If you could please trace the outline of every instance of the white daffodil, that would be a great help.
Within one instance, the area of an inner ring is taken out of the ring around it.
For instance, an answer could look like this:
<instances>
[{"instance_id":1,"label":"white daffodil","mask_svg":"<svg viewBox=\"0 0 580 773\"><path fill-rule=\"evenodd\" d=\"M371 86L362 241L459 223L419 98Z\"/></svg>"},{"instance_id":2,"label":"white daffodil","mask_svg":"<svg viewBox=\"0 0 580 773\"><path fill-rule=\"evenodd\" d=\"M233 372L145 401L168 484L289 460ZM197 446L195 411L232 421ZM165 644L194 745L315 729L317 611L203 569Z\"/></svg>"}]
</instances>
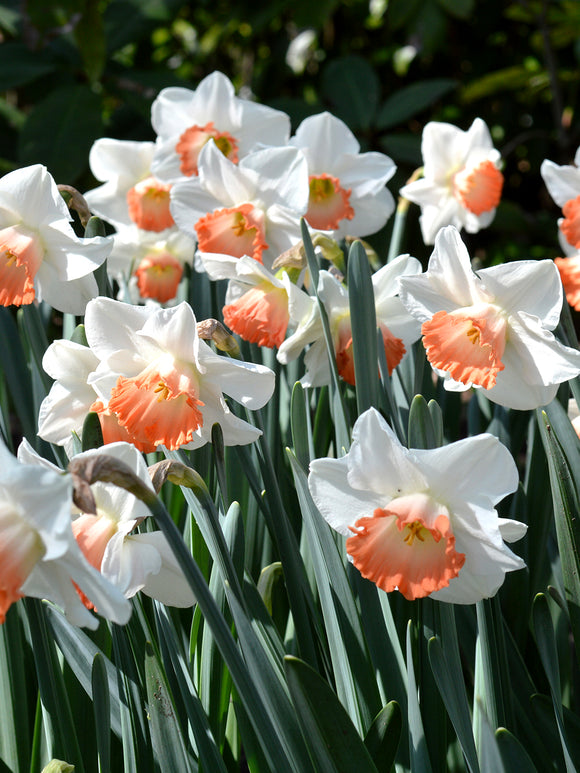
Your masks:
<instances>
[{"instance_id":1,"label":"white daffodil","mask_svg":"<svg viewBox=\"0 0 580 773\"><path fill-rule=\"evenodd\" d=\"M504 544L522 538L527 528L525 524L509 519L499 518L494 506L518 487L517 468L508 450L493 436L486 434L466 439L432 450L407 449L401 445L383 417L372 407L359 417L353 429L353 443L347 455L339 459L317 459L310 464L309 487L319 511L332 528L347 537L346 548L349 558L364 576L385 591L399 590L408 600L429 596L444 602L470 604L494 595L504 581L506 572L523 568L526 564Z\"/></svg>"},{"instance_id":2,"label":"white daffodil","mask_svg":"<svg viewBox=\"0 0 580 773\"><path fill-rule=\"evenodd\" d=\"M224 323L233 331L249 342L268 347L280 347L286 336L289 327L293 326L295 322L309 316L314 300L292 282L285 269L273 274L255 260L245 255L239 259L223 255L202 254L203 265L211 279L230 279L223 312Z\"/></svg>"},{"instance_id":3,"label":"white daffodil","mask_svg":"<svg viewBox=\"0 0 580 773\"><path fill-rule=\"evenodd\" d=\"M580 146L575 153L574 165L564 165L560 166L549 160L543 160L540 171L545 183L552 198L557 205L561 207L564 216L558 220L559 233L558 231L559 242L566 257L555 258L555 263L560 274L568 303L576 310L580 310L580 167Z\"/></svg>"},{"instance_id":4,"label":"white daffodil","mask_svg":"<svg viewBox=\"0 0 580 773\"><path fill-rule=\"evenodd\" d=\"M216 71L202 80L195 91L180 87L170 87L162 90L152 105L152 125L158 136L156 152L152 167L153 174L159 179L171 183L187 177L197 175L199 154L203 146L212 138L223 155L235 163L242 159L257 145L282 146L287 143L290 132L290 119L285 113L235 96L234 87L226 76Z\"/></svg>"},{"instance_id":5,"label":"white daffodil","mask_svg":"<svg viewBox=\"0 0 580 773\"><path fill-rule=\"evenodd\" d=\"M140 500L124 489L109 483L97 482L90 486L96 507L95 513L82 513L73 505L72 512L72 532L87 561L126 597L130 598L140 591L170 606L187 607L196 603L193 594L162 531L132 533L150 515L150 511ZM76 455L75 460L87 459L96 455L110 456L126 465L147 486L153 490L150 477L141 453L133 446L124 442L116 442L99 449L95 449ZM18 457L23 463L42 466L60 472L55 466L37 454L25 439L18 448ZM93 606L86 598L82 600L89 609Z\"/></svg>"},{"instance_id":6,"label":"white daffodil","mask_svg":"<svg viewBox=\"0 0 580 773\"><path fill-rule=\"evenodd\" d=\"M462 391L472 386L483 387L490 401L515 409L532 409L551 402L560 384L580 374L580 352L560 344L551 332L558 324L562 303L562 283L553 261L517 261L473 272L468 253L456 229L448 226L438 234L427 272L419 276L403 278L400 282L400 296L407 309L422 323L421 331L429 362L445 379L446 389Z\"/></svg>"},{"instance_id":7,"label":"white daffodil","mask_svg":"<svg viewBox=\"0 0 580 773\"><path fill-rule=\"evenodd\" d=\"M399 364L409 346L420 337L419 324L407 311L397 296L399 279L404 276L417 274L422 270L419 261L407 255L402 255L380 269L372 276L377 324L382 333L389 373ZM354 385L355 381L348 288L330 273L322 270L319 277L318 294L326 310L333 340L338 371L344 380ZM324 339L322 323L316 306L312 306L310 317L303 316L295 332L284 341L278 353L279 362L286 363L296 358L305 346L312 344L305 357L306 374L301 380L304 386L311 387L321 386L330 383L330 369Z\"/></svg>"},{"instance_id":8,"label":"white daffodil","mask_svg":"<svg viewBox=\"0 0 580 773\"><path fill-rule=\"evenodd\" d=\"M36 300L44 300L56 309L78 315L83 314L88 299L98 294L97 285L92 273L107 258L113 243L108 237L78 238L70 225L72 218L54 180L43 165L33 165L9 173L0 179L0 305L27 305Z\"/></svg>"},{"instance_id":9,"label":"white daffodil","mask_svg":"<svg viewBox=\"0 0 580 773\"><path fill-rule=\"evenodd\" d=\"M104 298L97 298L88 305L85 320L87 341L101 363L89 379L109 412L140 451L148 452L163 444L168 449L200 447L210 440L212 424L221 424L226 445L246 444L254 441L261 432L231 413L223 397L223 391L248 409L260 408L270 399L274 388L274 373L264 366L240 362L216 354L198 335L195 316L187 302L169 309L133 306Z\"/></svg>"},{"instance_id":10,"label":"white daffodil","mask_svg":"<svg viewBox=\"0 0 580 773\"><path fill-rule=\"evenodd\" d=\"M385 186L397 170L393 162L387 155L376 152L360 153L360 146L356 138L342 121L329 113L325 112L305 119L300 125L289 143L303 152L308 162L309 184L309 202L305 219L314 230L329 232L336 240L346 235L365 236L374 233L384 226L394 209L394 199Z\"/></svg>"},{"instance_id":11,"label":"white daffodil","mask_svg":"<svg viewBox=\"0 0 580 773\"><path fill-rule=\"evenodd\" d=\"M195 598L163 533L159 531L136 533L136 529L150 514L149 509L131 493L111 483L97 482L90 486L96 507L95 513L82 513L74 505L72 511L72 532L87 561L126 597L130 598L140 591L170 606L187 607L195 604ZM91 455L109 456L125 464L145 485L153 490L150 477L142 455L135 447L125 442L116 442L99 449L95 449L76 455L75 460L90 459ZM26 440L18 448L18 458L25 463L42 466L59 472L52 464L38 455ZM85 606L91 608L91 604L84 599Z\"/></svg>"},{"instance_id":12,"label":"white daffodil","mask_svg":"<svg viewBox=\"0 0 580 773\"><path fill-rule=\"evenodd\" d=\"M108 138L100 138L93 144L89 156L89 162L93 175L104 184L84 194L92 212L109 222L117 228L134 224L142 230L157 232L163 231L175 225L169 209L169 191L171 186L158 180L152 175L151 168L156 143L119 140Z\"/></svg>"},{"instance_id":13,"label":"white daffodil","mask_svg":"<svg viewBox=\"0 0 580 773\"><path fill-rule=\"evenodd\" d=\"M175 227L166 230L159 233L140 229L134 226L120 228L113 238L113 249L107 264L108 272L118 280L128 284L130 293L135 288L135 302L145 298L164 304L174 300L184 271L184 265L192 265L195 252L195 240Z\"/></svg>"},{"instance_id":14,"label":"white daffodil","mask_svg":"<svg viewBox=\"0 0 580 773\"><path fill-rule=\"evenodd\" d=\"M400 190L400 194L421 207L420 224L425 244L433 244L439 228L452 224L459 229L464 228L469 233L475 233L491 224L501 197L503 182L503 176L499 169L500 155L493 145L488 128L484 121L477 118L466 132L450 124L431 122L425 126L422 137L423 178L407 184Z\"/></svg>"},{"instance_id":15,"label":"white daffodil","mask_svg":"<svg viewBox=\"0 0 580 773\"><path fill-rule=\"evenodd\" d=\"M228 160L211 141L200 152L198 176L175 184L171 191L171 211L176 223L181 230L197 239L199 252L223 254L235 257L250 256L270 268L274 259L287 250L301 239L299 219L306 212L308 204L308 174L306 161L302 153L294 148L265 148L247 156L237 165Z\"/></svg>"},{"instance_id":16,"label":"white daffodil","mask_svg":"<svg viewBox=\"0 0 580 773\"><path fill-rule=\"evenodd\" d=\"M6 613L13 602L26 595L49 600L60 606L71 623L92 628L98 627L98 621L84 606L75 587L79 588L98 610L101 615L121 625L128 621L131 609L123 595L86 561L73 535L71 524L72 486L71 477L59 471L19 462L8 450L0 438L0 622L4 622Z\"/></svg>"}]
</instances>

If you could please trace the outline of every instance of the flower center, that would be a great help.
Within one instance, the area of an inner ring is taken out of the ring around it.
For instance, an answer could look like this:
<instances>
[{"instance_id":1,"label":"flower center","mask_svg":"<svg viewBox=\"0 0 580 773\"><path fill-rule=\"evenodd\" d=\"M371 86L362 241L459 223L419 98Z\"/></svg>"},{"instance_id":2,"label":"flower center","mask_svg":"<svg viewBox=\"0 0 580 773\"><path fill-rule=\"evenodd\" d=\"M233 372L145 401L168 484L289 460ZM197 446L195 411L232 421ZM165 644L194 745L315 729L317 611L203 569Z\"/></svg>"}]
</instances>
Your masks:
<instances>
[{"instance_id":1,"label":"flower center","mask_svg":"<svg viewBox=\"0 0 580 773\"><path fill-rule=\"evenodd\" d=\"M198 175L198 159L201 149L210 139L214 139L217 147L223 154L234 163L238 163L238 152L239 146L237 140L227 132L221 132L216 129L212 121L202 126L195 125L185 130L176 145L176 151L181 160L180 169L185 176Z\"/></svg>"},{"instance_id":2,"label":"flower center","mask_svg":"<svg viewBox=\"0 0 580 773\"><path fill-rule=\"evenodd\" d=\"M496 208L500 201L503 185L503 175L491 161L486 160L471 168L466 168L455 174L452 183L453 195L466 209L478 216Z\"/></svg>"},{"instance_id":3,"label":"flower center","mask_svg":"<svg viewBox=\"0 0 580 773\"><path fill-rule=\"evenodd\" d=\"M372 517L359 518L351 529L353 535L346 540L347 551L362 575L387 592L397 589L409 600L423 597L448 586L451 579L457 576L465 561L465 554L455 551L455 537L452 533L449 510L425 492L402 496L391 501L386 508L376 508Z\"/></svg>"},{"instance_id":4,"label":"flower center","mask_svg":"<svg viewBox=\"0 0 580 773\"><path fill-rule=\"evenodd\" d=\"M162 183L151 176L138 183L126 193L130 219L141 229L156 232L160 232L175 225L170 210L170 185Z\"/></svg>"},{"instance_id":5,"label":"flower center","mask_svg":"<svg viewBox=\"0 0 580 773\"><path fill-rule=\"evenodd\" d=\"M250 203L245 203L237 207L217 210L204 216L198 220L195 226L198 240L198 248L200 252L224 254L239 258L245 255L251 256L261 264L263 251L269 248L265 240L264 221L264 214Z\"/></svg>"},{"instance_id":6,"label":"flower center","mask_svg":"<svg viewBox=\"0 0 580 773\"><path fill-rule=\"evenodd\" d=\"M203 415L199 409L205 404L199 398L198 380L192 367L176 361L169 357L161 357L132 379L120 376L111 392L109 410L116 414L119 423L131 435L133 444L144 453L152 446L164 445L171 451L191 441L195 431L203 425Z\"/></svg>"},{"instance_id":7,"label":"flower center","mask_svg":"<svg viewBox=\"0 0 580 773\"><path fill-rule=\"evenodd\" d=\"M223 308L223 315L224 321L228 327L247 341L271 348L280 346L285 339L289 318L287 293L284 289L265 281L247 291L237 300Z\"/></svg>"},{"instance_id":8,"label":"flower center","mask_svg":"<svg viewBox=\"0 0 580 773\"><path fill-rule=\"evenodd\" d=\"M20 589L37 563L44 555L45 549L38 532L26 522L16 507L6 501L0 501L0 623L4 623L6 614L11 604L23 596ZM0 498L4 498L0 487Z\"/></svg>"},{"instance_id":9,"label":"flower center","mask_svg":"<svg viewBox=\"0 0 580 773\"><path fill-rule=\"evenodd\" d=\"M171 254L167 252L148 253L136 269L137 284L140 294L144 298L152 298L163 304L175 297L179 283L183 274L183 268L180 262Z\"/></svg>"},{"instance_id":10,"label":"flower center","mask_svg":"<svg viewBox=\"0 0 580 773\"><path fill-rule=\"evenodd\" d=\"M44 257L44 251L37 235L21 226L12 226L0 230L0 305L5 306L14 304L19 306L32 303L35 298L34 278Z\"/></svg>"},{"instance_id":11,"label":"flower center","mask_svg":"<svg viewBox=\"0 0 580 773\"><path fill-rule=\"evenodd\" d=\"M576 248L580 247L580 194L579 196L566 202L562 209L564 217L563 221L559 225L561 231L564 237L569 244Z\"/></svg>"},{"instance_id":12,"label":"flower center","mask_svg":"<svg viewBox=\"0 0 580 773\"><path fill-rule=\"evenodd\" d=\"M429 362L436 368L448 372L454 380L466 384L475 384L490 390L495 384L498 373L505 368L501 360L505 347L507 330L507 322L498 308L490 304L481 305L456 310L450 313L440 311L422 325L423 341Z\"/></svg>"},{"instance_id":13,"label":"flower center","mask_svg":"<svg viewBox=\"0 0 580 773\"><path fill-rule=\"evenodd\" d=\"M340 186L340 182L338 178L325 174L309 177L310 183L309 206L305 218L312 227L319 230L334 230L338 228L341 220L351 220L354 216L354 210L349 204L351 189L346 190Z\"/></svg>"}]
</instances>

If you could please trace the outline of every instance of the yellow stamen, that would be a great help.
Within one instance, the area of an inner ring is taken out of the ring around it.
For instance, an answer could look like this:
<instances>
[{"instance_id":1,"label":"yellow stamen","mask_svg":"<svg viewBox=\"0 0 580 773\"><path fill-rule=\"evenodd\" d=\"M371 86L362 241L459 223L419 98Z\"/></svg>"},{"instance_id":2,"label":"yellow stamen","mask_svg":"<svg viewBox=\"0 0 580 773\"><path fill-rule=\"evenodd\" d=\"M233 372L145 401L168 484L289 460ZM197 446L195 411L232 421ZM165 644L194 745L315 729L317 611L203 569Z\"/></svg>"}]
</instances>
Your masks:
<instances>
[{"instance_id":1,"label":"yellow stamen","mask_svg":"<svg viewBox=\"0 0 580 773\"><path fill-rule=\"evenodd\" d=\"M408 545L412 546L415 538L424 543L425 537L420 533L425 529L421 521L415 521L407 525L409 532L405 537L403 541Z\"/></svg>"}]
</instances>

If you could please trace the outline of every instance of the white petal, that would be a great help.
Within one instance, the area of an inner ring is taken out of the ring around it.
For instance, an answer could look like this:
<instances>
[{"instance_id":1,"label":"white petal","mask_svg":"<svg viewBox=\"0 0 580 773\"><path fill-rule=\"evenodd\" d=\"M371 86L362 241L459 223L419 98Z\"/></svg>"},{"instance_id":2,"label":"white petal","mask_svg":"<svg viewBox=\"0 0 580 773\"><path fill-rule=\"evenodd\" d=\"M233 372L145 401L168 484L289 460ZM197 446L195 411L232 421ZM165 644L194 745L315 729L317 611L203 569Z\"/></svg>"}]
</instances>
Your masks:
<instances>
[{"instance_id":1,"label":"white petal","mask_svg":"<svg viewBox=\"0 0 580 773\"><path fill-rule=\"evenodd\" d=\"M551 330L558 324L562 306L562 285L556 265L550 260L531 261L516 261L480 270L478 274L487 289L494 297L494 302L508 313L522 311L539 318L546 329Z\"/></svg>"},{"instance_id":2,"label":"white petal","mask_svg":"<svg viewBox=\"0 0 580 773\"><path fill-rule=\"evenodd\" d=\"M580 193L580 168L571 165L559 166L548 160L543 160L540 171L545 183L552 198L558 206L563 207L567 201L575 199Z\"/></svg>"},{"instance_id":3,"label":"white petal","mask_svg":"<svg viewBox=\"0 0 580 773\"><path fill-rule=\"evenodd\" d=\"M508 449L493 436L488 434L482 434L455 442L440 448L425 450L412 450L421 465L421 469L429 481L429 487L436 499L449 504L449 508L453 510L453 503L457 501L477 503L483 506L492 506L517 489L518 483L518 470Z\"/></svg>"},{"instance_id":4,"label":"white petal","mask_svg":"<svg viewBox=\"0 0 580 773\"><path fill-rule=\"evenodd\" d=\"M353 526L359 518L372 516L374 510L381 505L380 496L375 493L353 489L347 482L348 460L344 457L337 460L328 458L315 460L310 463L310 471L308 483L313 500L322 515L332 528L348 537L351 533L348 526Z\"/></svg>"},{"instance_id":5,"label":"white petal","mask_svg":"<svg viewBox=\"0 0 580 773\"><path fill-rule=\"evenodd\" d=\"M358 490L369 490L385 496L384 505L391 499L401 495L426 490L426 480L415 460L414 455L402 446L385 420L375 409L371 408L359 416L353 428L351 449L348 454L348 484Z\"/></svg>"}]
</instances>

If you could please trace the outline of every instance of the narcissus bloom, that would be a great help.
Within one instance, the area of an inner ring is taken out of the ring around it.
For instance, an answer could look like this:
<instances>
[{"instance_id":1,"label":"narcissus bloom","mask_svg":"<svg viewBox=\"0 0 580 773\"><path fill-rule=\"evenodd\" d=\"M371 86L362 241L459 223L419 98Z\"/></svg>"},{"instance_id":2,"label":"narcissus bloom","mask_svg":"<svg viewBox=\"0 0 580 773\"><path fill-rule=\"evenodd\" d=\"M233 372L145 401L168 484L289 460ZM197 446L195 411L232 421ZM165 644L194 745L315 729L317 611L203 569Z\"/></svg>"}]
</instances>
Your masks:
<instances>
[{"instance_id":1,"label":"narcissus bloom","mask_svg":"<svg viewBox=\"0 0 580 773\"><path fill-rule=\"evenodd\" d=\"M195 598L162 531L136 532L138 525L151 515L149 509L131 493L111 483L97 482L90 486L96 508L95 512L82 513L73 505L72 514L72 530L76 540L88 562L119 590L126 598L130 598L140 591L170 606L187 607L195 604ZM142 455L131 444L119 442L79 454L74 458L79 461L97 455L109 456L128 466L145 485L153 490L150 477ZM52 464L38 455L27 442L23 441L18 450L18 458L25 463L42 466L59 472ZM83 603L90 609L95 605L82 593Z\"/></svg>"},{"instance_id":2,"label":"narcissus bloom","mask_svg":"<svg viewBox=\"0 0 580 773\"><path fill-rule=\"evenodd\" d=\"M524 536L527 526L514 520L499 518L494 505L517 489L518 481L517 468L508 450L493 436L484 434L431 450L406 449L399 442L387 423L374 408L359 416L353 429L353 443L347 455L339 459L317 459L310 464L309 487L319 511L332 528L347 537L346 548L349 558L364 576L386 592L398 590L409 600L429 596L450 603L470 604L494 595L504 581L506 572L523 568L525 563L507 547L504 541L514 541Z\"/></svg>"},{"instance_id":3,"label":"narcissus bloom","mask_svg":"<svg viewBox=\"0 0 580 773\"><path fill-rule=\"evenodd\" d=\"M159 233L144 231L133 226L122 228L113 236L113 249L107 264L108 271L122 284L127 283L131 299L136 303L143 299L150 299L164 304L174 300L186 264L192 265L195 252L195 240L175 227Z\"/></svg>"},{"instance_id":4,"label":"narcissus bloom","mask_svg":"<svg viewBox=\"0 0 580 773\"><path fill-rule=\"evenodd\" d=\"M553 261L517 261L473 272L468 253L455 227L440 230L425 275L400 279L400 296L407 309L423 324L421 329L429 363L445 377L445 388L461 391L473 386L486 388L486 397L498 404L517 409L532 409L552 402L559 384L580 374L580 352L560 344L551 332L558 324L562 303L562 285Z\"/></svg>"},{"instance_id":5,"label":"narcissus bloom","mask_svg":"<svg viewBox=\"0 0 580 773\"><path fill-rule=\"evenodd\" d=\"M151 172L151 165L156 143L127 141L105 138L100 138L93 144L89 156L90 165L94 176L105 184L86 192L85 197L93 213L108 221L117 228L134 224L145 231L160 232L175 225L169 209L169 192L171 186L156 179Z\"/></svg>"},{"instance_id":6,"label":"narcissus bloom","mask_svg":"<svg viewBox=\"0 0 580 773\"><path fill-rule=\"evenodd\" d=\"M580 146L575 153L574 165L564 165L560 166L549 160L544 160L541 166L541 174L552 198L556 204L562 208L563 217L558 222L561 236L568 249L565 251L572 253L580 249Z\"/></svg>"},{"instance_id":7,"label":"narcissus bloom","mask_svg":"<svg viewBox=\"0 0 580 773\"><path fill-rule=\"evenodd\" d=\"M274 275L258 262L246 256L238 259L220 255L202 254L202 259L204 267L211 279L230 279L222 314L225 324L233 331L247 341L271 348L280 347L286 336L288 328L296 318L300 319L310 313L312 299L291 281L286 270L281 270Z\"/></svg>"},{"instance_id":8,"label":"narcissus bloom","mask_svg":"<svg viewBox=\"0 0 580 773\"><path fill-rule=\"evenodd\" d=\"M128 434L132 443L144 453L162 445L169 449L200 447L210 440L212 425L217 422L221 425L226 446L253 442L260 435L259 431L230 412L222 393L228 394L247 408L254 409L262 407L271 397L274 387L274 373L266 367L237 361L216 354L198 335L195 316L190 306L184 302L170 309L133 306L104 298L97 298L88 305L85 319L87 340L100 362L98 367L89 379L109 411Z\"/></svg>"},{"instance_id":9,"label":"narcissus bloom","mask_svg":"<svg viewBox=\"0 0 580 773\"><path fill-rule=\"evenodd\" d=\"M418 322L407 311L397 296L399 279L404 276L417 274L422 270L419 261L407 255L402 255L383 267L372 276L377 324L382 332L387 363L390 374L401 361L408 348L420 335ZM355 383L353 350L348 288L330 273L323 270L319 276L318 294L326 309L334 345L338 371L344 380L351 384ZM279 362L286 363L295 359L306 345L312 344L305 357L306 374L301 380L304 386L311 387L320 386L330 383L330 371L321 319L317 311L317 307L314 303L309 317L303 316L296 330L282 345L278 353Z\"/></svg>"},{"instance_id":10,"label":"narcissus bloom","mask_svg":"<svg viewBox=\"0 0 580 773\"><path fill-rule=\"evenodd\" d=\"M202 80L195 91L180 87L170 87L162 90L152 105L152 125L158 135L157 146L152 170L158 179L170 182L197 175L200 150L212 138L222 154L234 163L242 159L257 145L284 146L288 141L290 130L290 120L286 114L248 100L236 97L233 86L227 77L219 72L214 72Z\"/></svg>"},{"instance_id":11,"label":"narcissus bloom","mask_svg":"<svg viewBox=\"0 0 580 773\"><path fill-rule=\"evenodd\" d=\"M72 218L54 180L43 165L34 165L11 172L0 179L0 305L25 305L37 300L44 300L57 310L82 315L88 299L97 295L97 285L92 273L108 257L113 242L104 236L85 239L76 236L70 224Z\"/></svg>"},{"instance_id":12,"label":"narcissus bloom","mask_svg":"<svg viewBox=\"0 0 580 773\"><path fill-rule=\"evenodd\" d=\"M314 230L330 232L335 240L348 234L354 236L364 236L374 233L384 226L394 209L394 199L385 186L397 169L389 156L376 152L360 153L360 146L354 135L342 121L329 113L325 112L305 119L300 125L289 143L303 152L308 162L309 184L309 201L305 219Z\"/></svg>"},{"instance_id":13,"label":"narcissus bloom","mask_svg":"<svg viewBox=\"0 0 580 773\"><path fill-rule=\"evenodd\" d=\"M421 207L420 223L424 242L433 245L437 232L444 226L453 225L459 229L464 228L469 233L475 233L491 224L500 200L503 186L503 176L500 170L500 153L494 149L489 131L484 121L477 118L466 132L448 123L430 122L425 126L422 138L423 178L407 184L400 190L400 194Z\"/></svg>"},{"instance_id":14,"label":"narcissus bloom","mask_svg":"<svg viewBox=\"0 0 580 773\"><path fill-rule=\"evenodd\" d=\"M67 617L73 624L96 628L99 622L83 606L75 589L74 582L97 608L100 614L120 624L126 623L130 615L130 606L119 591L103 578L84 558L74 538L71 526L72 488L71 478L63 473L29 464L23 464L13 457L0 439L0 622L4 622L6 613L13 602L26 595L50 600L62 607Z\"/></svg>"},{"instance_id":15,"label":"narcissus bloom","mask_svg":"<svg viewBox=\"0 0 580 773\"><path fill-rule=\"evenodd\" d=\"M237 166L228 160L212 141L207 143L200 154L199 176L174 184L171 193L171 211L180 230L198 239L198 252L224 254L239 258L246 254L270 268L273 260L300 240L299 218L306 212L308 201L308 175L306 161L301 152L294 148L266 148L247 155Z\"/></svg>"}]
</instances>

